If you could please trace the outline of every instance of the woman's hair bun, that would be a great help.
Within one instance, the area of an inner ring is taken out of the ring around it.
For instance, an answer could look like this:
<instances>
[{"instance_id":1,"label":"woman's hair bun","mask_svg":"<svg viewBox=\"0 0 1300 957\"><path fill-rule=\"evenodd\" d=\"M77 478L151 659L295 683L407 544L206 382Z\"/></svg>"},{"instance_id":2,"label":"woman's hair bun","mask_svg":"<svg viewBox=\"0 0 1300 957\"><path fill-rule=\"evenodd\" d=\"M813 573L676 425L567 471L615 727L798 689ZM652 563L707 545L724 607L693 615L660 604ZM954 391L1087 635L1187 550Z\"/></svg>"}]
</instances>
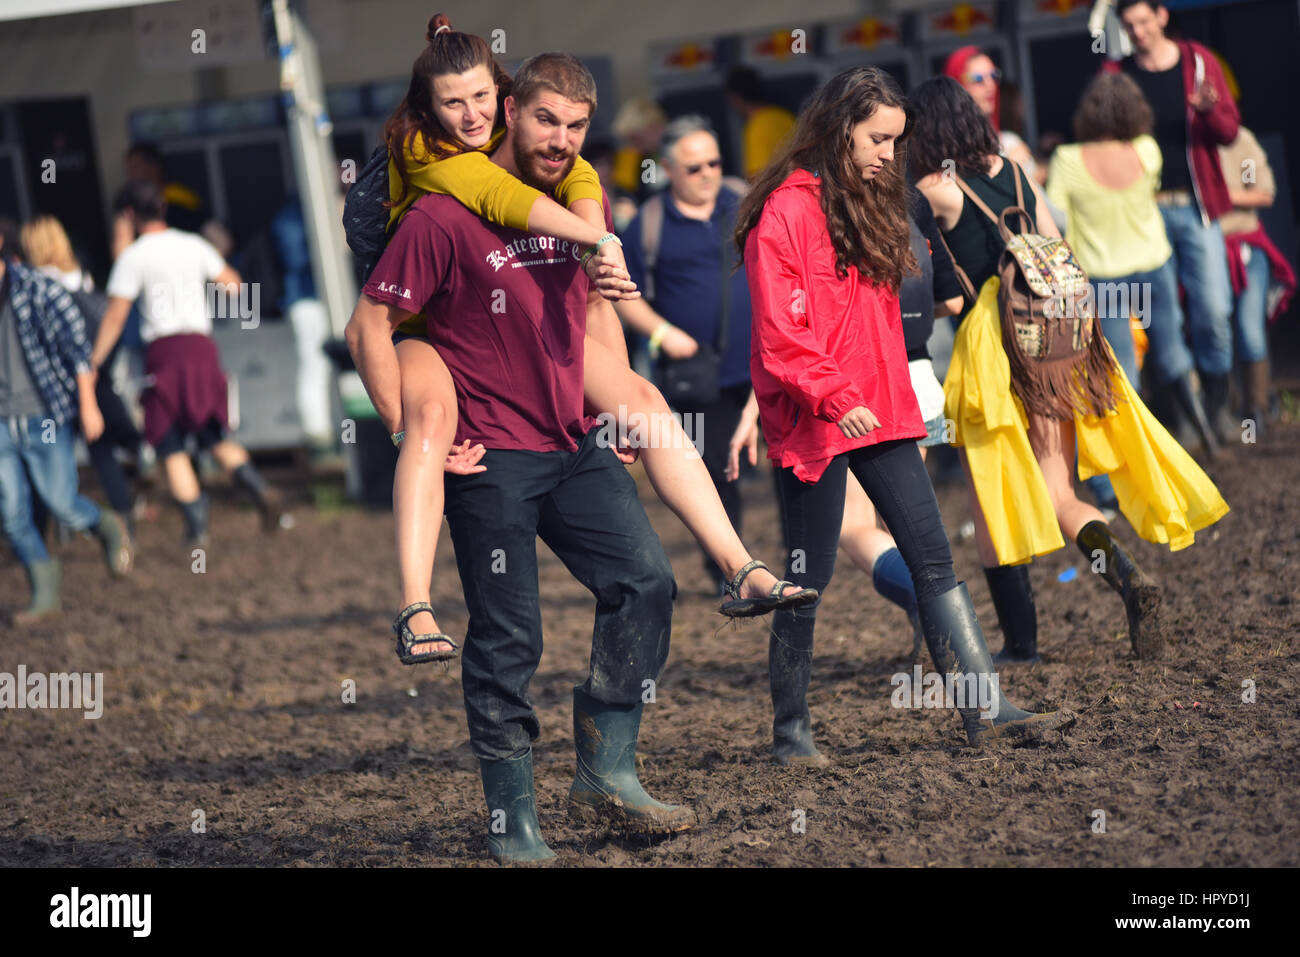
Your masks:
<instances>
[{"instance_id":1,"label":"woman's hair bun","mask_svg":"<svg viewBox=\"0 0 1300 957\"><path fill-rule=\"evenodd\" d=\"M429 42L433 42L436 37L442 32L449 32L453 29L449 19L445 14L440 13L434 15L429 21L427 29L427 38Z\"/></svg>"}]
</instances>

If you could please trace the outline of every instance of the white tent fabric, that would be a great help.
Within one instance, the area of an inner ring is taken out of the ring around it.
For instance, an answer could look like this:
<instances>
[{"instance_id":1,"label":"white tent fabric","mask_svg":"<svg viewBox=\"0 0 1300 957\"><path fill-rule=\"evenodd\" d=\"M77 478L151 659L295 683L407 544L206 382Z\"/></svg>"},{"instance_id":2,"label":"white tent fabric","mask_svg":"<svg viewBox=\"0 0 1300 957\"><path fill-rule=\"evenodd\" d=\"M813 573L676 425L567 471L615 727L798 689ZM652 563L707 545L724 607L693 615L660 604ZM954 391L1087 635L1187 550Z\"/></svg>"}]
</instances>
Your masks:
<instances>
[{"instance_id":1,"label":"white tent fabric","mask_svg":"<svg viewBox=\"0 0 1300 957\"><path fill-rule=\"evenodd\" d=\"M176 0L3 0L0 4L0 21L15 20L62 15L114 8L139 6L155 3L170 3Z\"/></svg>"}]
</instances>

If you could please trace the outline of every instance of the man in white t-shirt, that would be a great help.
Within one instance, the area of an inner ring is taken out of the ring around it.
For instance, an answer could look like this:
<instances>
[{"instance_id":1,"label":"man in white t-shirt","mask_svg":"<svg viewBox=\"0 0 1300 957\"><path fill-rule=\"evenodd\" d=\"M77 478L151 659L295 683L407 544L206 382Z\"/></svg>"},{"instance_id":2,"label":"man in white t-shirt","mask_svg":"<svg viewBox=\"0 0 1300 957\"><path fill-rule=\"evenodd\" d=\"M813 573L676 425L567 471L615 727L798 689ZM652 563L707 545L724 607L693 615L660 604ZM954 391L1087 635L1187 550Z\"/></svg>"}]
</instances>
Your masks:
<instances>
[{"instance_id":1,"label":"man in white t-shirt","mask_svg":"<svg viewBox=\"0 0 1300 957\"><path fill-rule=\"evenodd\" d=\"M139 302L146 373L152 381L142 398L145 417L145 436L163 461L170 488L185 518L187 541L198 545L206 540L208 507L185 444L191 435L253 496L268 530L280 524L279 497L254 468L245 449L228 437L226 380L212 334L210 300L218 311L230 316L233 305L243 306L245 289L238 274L205 238L166 226L163 194L155 183L134 182L122 187L114 211L130 221L136 238L116 260L107 284L108 304L92 352L92 364L97 370L119 338L132 304Z\"/></svg>"}]
</instances>

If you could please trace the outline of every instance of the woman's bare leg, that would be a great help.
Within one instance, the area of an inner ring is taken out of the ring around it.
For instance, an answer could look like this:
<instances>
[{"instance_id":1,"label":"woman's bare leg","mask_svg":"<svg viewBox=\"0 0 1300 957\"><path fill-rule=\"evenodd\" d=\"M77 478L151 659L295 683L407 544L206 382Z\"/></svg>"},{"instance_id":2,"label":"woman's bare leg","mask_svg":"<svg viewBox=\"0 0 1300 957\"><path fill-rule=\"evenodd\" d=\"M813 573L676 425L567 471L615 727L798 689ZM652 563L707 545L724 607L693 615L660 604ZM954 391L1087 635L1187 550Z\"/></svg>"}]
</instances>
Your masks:
<instances>
[{"instance_id":1,"label":"woman's bare leg","mask_svg":"<svg viewBox=\"0 0 1300 957\"><path fill-rule=\"evenodd\" d=\"M1097 521L1105 523L1106 519L1098 509L1082 501L1076 496L1073 481L1076 450L1074 424L1072 420L1061 421L1029 414L1029 439L1047 485L1057 519L1063 533L1069 542L1075 541L1079 532L1088 522Z\"/></svg>"},{"instance_id":2,"label":"woman's bare leg","mask_svg":"<svg viewBox=\"0 0 1300 957\"><path fill-rule=\"evenodd\" d=\"M585 345L584 390L588 405L619 420L626 418L629 431L635 425L634 414L643 417L639 421L657 423L656 441L640 449L640 458L657 495L679 518L730 580L753 558L733 528L699 453L674 418L659 389L617 360L612 351L588 336ZM778 579L768 571L756 569L745 578L741 598L767 596ZM786 593L793 594L801 590L796 587Z\"/></svg>"},{"instance_id":3,"label":"woman's bare leg","mask_svg":"<svg viewBox=\"0 0 1300 957\"><path fill-rule=\"evenodd\" d=\"M393 488L394 513L403 609L415 602L428 602L436 551L444 510L443 469L458 424L455 388L448 370L432 345L425 340L414 338L401 341L396 347L401 377L403 426L406 433L400 447ZM435 618L426 611L412 616L408 624L414 634L439 633ZM414 644L412 654L453 650L443 641Z\"/></svg>"}]
</instances>

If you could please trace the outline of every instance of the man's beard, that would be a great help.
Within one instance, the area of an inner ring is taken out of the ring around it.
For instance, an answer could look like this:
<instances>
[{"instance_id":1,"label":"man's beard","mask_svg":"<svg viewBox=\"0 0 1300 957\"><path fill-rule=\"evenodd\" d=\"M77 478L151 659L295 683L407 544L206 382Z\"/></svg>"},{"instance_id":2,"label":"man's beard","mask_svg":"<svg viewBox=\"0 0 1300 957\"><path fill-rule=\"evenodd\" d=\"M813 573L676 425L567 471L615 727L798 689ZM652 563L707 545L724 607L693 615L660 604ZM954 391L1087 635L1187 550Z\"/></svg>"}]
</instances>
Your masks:
<instances>
[{"instance_id":1,"label":"man's beard","mask_svg":"<svg viewBox=\"0 0 1300 957\"><path fill-rule=\"evenodd\" d=\"M512 138L512 152L516 167L523 182L543 192L550 192L562 182L572 170L576 160L576 154L570 157L562 167L553 171L542 165L537 153L524 148L518 139Z\"/></svg>"}]
</instances>

